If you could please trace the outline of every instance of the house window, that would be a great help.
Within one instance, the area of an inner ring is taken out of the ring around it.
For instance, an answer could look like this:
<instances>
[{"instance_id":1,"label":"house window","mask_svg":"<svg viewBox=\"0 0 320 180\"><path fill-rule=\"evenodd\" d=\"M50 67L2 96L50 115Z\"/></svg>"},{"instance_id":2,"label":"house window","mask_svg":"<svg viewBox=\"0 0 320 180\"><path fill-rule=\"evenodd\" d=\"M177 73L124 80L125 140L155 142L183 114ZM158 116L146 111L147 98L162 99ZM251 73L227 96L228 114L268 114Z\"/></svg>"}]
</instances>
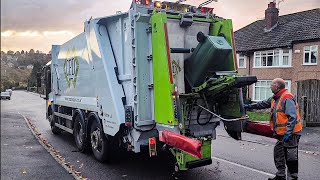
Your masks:
<instances>
[{"instance_id":1,"label":"house window","mask_svg":"<svg viewBox=\"0 0 320 180\"><path fill-rule=\"evenodd\" d=\"M246 56L242 54L237 54L237 56L238 68L246 68Z\"/></svg>"},{"instance_id":2,"label":"house window","mask_svg":"<svg viewBox=\"0 0 320 180\"><path fill-rule=\"evenodd\" d=\"M258 80L253 86L253 101L259 101L264 100L272 96L273 94L270 87L272 82L272 80ZM289 91L291 91L291 81L289 80L285 80L286 88Z\"/></svg>"},{"instance_id":3,"label":"house window","mask_svg":"<svg viewBox=\"0 0 320 180\"><path fill-rule=\"evenodd\" d=\"M315 65L317 64L318 56L317 58L318 54L318 46L305 46L304 49L304 61L303 65Z\"/></svg>"},{"instance_id":4,"label":"house window","mask_svg":"<svg viewBox=\"0 0 320 180\"><path fill-rule=\"evenodd\" d=\"M282 59L283 57L282 64L284 66L289 66L290 65L289 62L290 54L290 50L283 50L283 52Z\"/></svg>"},{"instance_id":5,"label":"house window","mask_svg":"<svg viewBox=\"0 0 320 180\"><path fill-rule=\"evenodd\" d=\"M292 54L292 50L290 49L275 49L277 50L262 51L258 51L254 53L254 66L255 68L274 67L290 67L291 65Z\"/></svg>"}]
</instances>

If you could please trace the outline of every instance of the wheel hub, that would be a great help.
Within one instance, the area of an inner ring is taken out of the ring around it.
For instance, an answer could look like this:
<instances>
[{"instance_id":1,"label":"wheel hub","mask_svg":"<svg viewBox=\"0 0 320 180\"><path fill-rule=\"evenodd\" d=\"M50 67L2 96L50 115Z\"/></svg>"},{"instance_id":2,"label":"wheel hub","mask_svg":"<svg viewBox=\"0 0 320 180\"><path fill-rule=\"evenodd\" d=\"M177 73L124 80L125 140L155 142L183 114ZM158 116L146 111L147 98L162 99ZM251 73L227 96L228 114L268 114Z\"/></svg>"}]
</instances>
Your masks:
<instances>
[{"instance_id":1,"label":"wheel hub","mask_svg":"<svg viewBox=\"0 0 320 180\"><path fill-rule=\"evenodd\" d=\"M91 133L91 142L93 149L98 150L99 152L99 147L101 147L101 142L100 131L101 130L97 129Z\"/></svg>"}]
</instances>

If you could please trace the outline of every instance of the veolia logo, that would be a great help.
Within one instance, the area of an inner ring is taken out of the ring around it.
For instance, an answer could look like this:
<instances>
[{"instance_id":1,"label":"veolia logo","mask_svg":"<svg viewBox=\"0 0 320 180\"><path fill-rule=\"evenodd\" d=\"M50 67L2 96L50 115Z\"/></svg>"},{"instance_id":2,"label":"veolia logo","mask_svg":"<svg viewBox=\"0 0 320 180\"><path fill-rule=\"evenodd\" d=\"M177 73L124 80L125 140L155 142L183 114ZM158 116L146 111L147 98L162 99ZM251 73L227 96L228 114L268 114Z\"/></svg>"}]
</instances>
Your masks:
<instances>
[{"instance_id":1,"label":"veolia logo","mask_svg":"<svg viewBox=\"0 0 320 180\"><path fill-rule=\"evenodd\" d=\"M74 47L70 50L71 49L68 49L64 65L64 71L65 77L69 87L72 85L74 87L76 86L76 82L79 68L79 61L77 56L76 55L76 50Z\"/></svg>"},{"instance_id":2,"label":"veolia logo","mask_svg":"<svg viewBox=\"0 0 320 180\"><path fill-rule=\"evenodd\" d=\"M176 77L181 70L181 68L176 60L173 60L172 63L172 69L173 77L176 78Z\"/></svg>"}]
</instances>

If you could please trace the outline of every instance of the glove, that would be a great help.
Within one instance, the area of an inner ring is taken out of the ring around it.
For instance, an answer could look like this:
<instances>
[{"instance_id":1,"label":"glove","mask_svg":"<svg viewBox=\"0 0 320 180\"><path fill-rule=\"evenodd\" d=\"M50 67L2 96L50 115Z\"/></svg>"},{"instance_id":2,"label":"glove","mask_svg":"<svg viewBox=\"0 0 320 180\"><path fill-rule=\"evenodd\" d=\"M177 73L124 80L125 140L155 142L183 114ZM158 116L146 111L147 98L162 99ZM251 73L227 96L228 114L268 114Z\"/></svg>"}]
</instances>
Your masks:
<instances>
[{"instance_id":1,"label":"glove","mask_svg":"<svg viewBox=\"0 0 320 180\"><path fill-rule=\"evenodd\" d=\"M285 134L283 138L284 142L288 142L289 139L291 135L289 134Z\"/></svg>"}]
</instances>

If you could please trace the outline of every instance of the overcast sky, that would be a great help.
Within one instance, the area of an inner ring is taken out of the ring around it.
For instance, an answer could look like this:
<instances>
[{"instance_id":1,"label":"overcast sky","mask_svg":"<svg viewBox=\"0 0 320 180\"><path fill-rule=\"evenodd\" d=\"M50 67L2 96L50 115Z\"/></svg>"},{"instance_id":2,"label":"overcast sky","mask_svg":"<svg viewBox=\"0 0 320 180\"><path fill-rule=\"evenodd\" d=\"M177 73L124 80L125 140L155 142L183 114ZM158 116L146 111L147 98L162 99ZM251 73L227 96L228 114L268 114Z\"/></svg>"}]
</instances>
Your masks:
<instances>
[{"instance_id":1,"label":"overcast sky","mask_svg":"<svg viewBox=\"0 0 320 180\"><path fill-rule=\"evenodd\" d=\"M131 4L131 0L117 0L113 1L109 0L1 0L1 50L6 52L8 50L30 50L31 48L42 51L47 53L51 48L51 44L62 44L83 31L83 22L92 16L93 18L103 16L111 15L118 11L124 12L128 10ZM218 0L218 2L212 2L208 7L214 7L214 13L219 16L233 20L235 30L239 29L257 20L264 19L264 12L268 4L271 0ZM288 14L292 13L316 8L320 8L320 0L284 0L280 5L280 15ZM187 0L186 4L198 5L206 0Z\"/></svg>"}]
</instances>

